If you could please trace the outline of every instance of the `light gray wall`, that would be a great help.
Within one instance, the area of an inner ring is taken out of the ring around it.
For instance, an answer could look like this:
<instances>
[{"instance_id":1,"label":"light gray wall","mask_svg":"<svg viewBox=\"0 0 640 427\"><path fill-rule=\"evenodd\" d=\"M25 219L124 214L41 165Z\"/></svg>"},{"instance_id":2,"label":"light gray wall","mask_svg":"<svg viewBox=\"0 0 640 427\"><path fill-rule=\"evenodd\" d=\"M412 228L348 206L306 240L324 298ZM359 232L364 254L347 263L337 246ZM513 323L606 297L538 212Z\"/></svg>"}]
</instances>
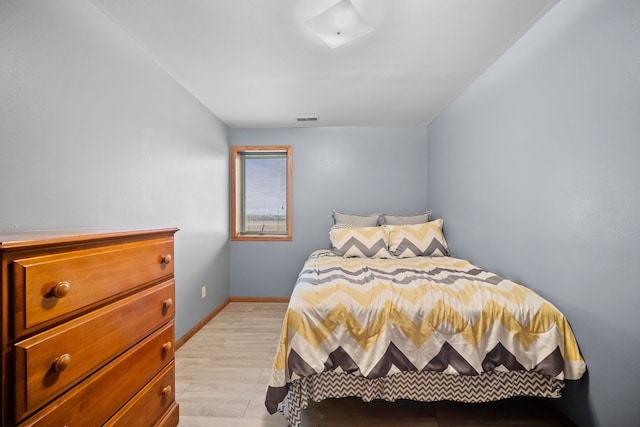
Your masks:
<instances>
[{"instance_id":1,"label":"light gray wall","mask_svg":"<svg viewBox=\"0 0 640 427\"><path fill-rule=\"evenodd\" d=\"M293 160L293 240L289 242L253 242L237 241L231 242L231 296L289 297L305 259L313 250L330 247L328 232L333 223L332 211L365 214L380 212L407 214L423 212L427 205L426 138L426 126L416 127L303 128L279 129L230 129L230 145L291 145Z\"/></svg>"},{"instance_id":2,"label":"light gray wall","mask_svg":"<svg viewBox=\"0 0 640 427\"><path fill-rule=\"evenodd\" d=\"M571 322L589 369L588 377L579 382L571 382L558 406L581 426L640 426L638 391L640 380L640 313L638 309L640 268L640 168L640 3L636 0L563 0L428 126L428 170L429 208L445 219L446 236L455 256L465 258L535 289L559 307Z\"/></svg>"},{"instance_id":3,"label":"light gray wall","mask_svg":"<svg viewBox=\"0 0 640 427\"><path fill-rule=\"evenodd\" d=\"M72 0L16 1L0 1L0 231L89 227L135 228L180 227L176 237L176 338L183 335L229 296L228 201L228 129L141 50L128 37L89 2ZM200 288L208 285L208 299L200 299Z\"/></svg>"}]
</instances>

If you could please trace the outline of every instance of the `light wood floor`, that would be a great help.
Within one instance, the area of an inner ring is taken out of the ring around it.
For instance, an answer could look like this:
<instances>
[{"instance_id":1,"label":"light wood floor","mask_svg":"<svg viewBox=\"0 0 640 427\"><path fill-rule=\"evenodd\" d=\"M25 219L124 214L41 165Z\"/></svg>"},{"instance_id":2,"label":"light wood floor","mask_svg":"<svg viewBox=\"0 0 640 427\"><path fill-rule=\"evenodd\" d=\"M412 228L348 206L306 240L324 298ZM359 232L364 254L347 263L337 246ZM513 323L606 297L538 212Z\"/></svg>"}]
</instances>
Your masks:
<instances>
[{"instance_id":1,"label":"light wood floor","mask_svg":"<svg viewBox=\"0 0 640 427\"><path fill-rule=\"evenodd\" d=\"M281 414L269 415L264 406L264 398L286 305L281 303L250 303L232 302L176 352L176 398L180 405L180 427L285 427L288 423ZM303 427L365 426L440 427L466 426L505 427L558 427L563 425L551 410L539 400L526 398L483 404L463 404L442 402L424 403L401 401L393 403L377 401L369 403L354 399L334 399L312 404L303 413Z\"/></svg>"}]
</instances>

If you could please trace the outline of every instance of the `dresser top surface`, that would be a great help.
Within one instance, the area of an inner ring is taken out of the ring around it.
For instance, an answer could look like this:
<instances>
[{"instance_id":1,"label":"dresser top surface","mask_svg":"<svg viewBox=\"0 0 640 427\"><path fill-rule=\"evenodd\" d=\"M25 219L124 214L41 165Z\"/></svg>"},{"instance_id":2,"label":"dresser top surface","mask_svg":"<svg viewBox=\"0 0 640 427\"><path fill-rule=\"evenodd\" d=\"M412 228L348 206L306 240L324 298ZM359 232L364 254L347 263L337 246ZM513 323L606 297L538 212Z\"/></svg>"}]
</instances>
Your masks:
<instances>
[{"instance_id":1,"label":"dresser top surface","mask_svg":"<svg viewBox=\"0 0 640 427\"><path fill-rule=\"evenodd\" d=\"M170 236L179 230L174 228L136 229L89 229L48 230L34 231L0 232L0 250L17 249L27 247L74 243L89 241L103 240L123 238L138 236Z\"/></svg>"}]
</instances>

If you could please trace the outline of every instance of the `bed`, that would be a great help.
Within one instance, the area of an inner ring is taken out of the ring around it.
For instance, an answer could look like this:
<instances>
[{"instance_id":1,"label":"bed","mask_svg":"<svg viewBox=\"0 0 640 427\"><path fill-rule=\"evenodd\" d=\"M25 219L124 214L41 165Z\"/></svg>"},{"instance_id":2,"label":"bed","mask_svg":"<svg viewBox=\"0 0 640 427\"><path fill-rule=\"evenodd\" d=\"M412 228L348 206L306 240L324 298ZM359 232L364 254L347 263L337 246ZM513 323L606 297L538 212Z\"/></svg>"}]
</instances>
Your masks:
<instances>
[{"instance_id":1,"label":"bed","mask_svg":"<svg viewBox=\"0 0 640 427\"><path fill-rule=\"evenodd\" d=\"M285 316L264 404L270 413L285 412L292 427L300 424L302 410L312 401L352 396L362 397L363 401L409 399L419 401L448 400L466 402L485 402L517 396L559 397L565 381L579 379L587 369L568 322L558 309L530 289L475 266L468 261L451 257L442 230L440 219L423 223L376 226L334 226L329 233L333 248L314 251L307 259L295 285Z\"/></svg>"}]
</instances>

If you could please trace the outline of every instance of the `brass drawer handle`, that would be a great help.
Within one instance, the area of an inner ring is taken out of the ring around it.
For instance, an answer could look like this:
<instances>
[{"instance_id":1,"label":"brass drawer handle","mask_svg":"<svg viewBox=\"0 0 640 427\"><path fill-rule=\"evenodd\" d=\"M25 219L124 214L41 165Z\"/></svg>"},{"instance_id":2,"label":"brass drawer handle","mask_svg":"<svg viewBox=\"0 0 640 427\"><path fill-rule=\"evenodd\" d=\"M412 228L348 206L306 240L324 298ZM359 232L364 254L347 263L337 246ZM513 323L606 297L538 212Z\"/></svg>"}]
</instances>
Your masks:
<instances>
[{"instance_id":1,"label":"brass drawer handle","mask_svg":"<svg viewBox=\"0 0 640 427\"><path fill-rule=\"evenodd\" d=\"M171 351L172 347L172 343L171 342L167 342L163 344L162 348L163 352L169 353Z\"/></svg>"},{"instance_id":2,"label":"brass drawer handle","mask_svg":"<svg viewBox=\"0 0 640 427\"><path fill-rule=\"evenodd\" d=\"M173 300L170 298L168 298L163 301L163 309L167 310L171 308L173 304Z\"/></svg>"},{"instance_id":3,"label":"brass drawer handle","mask_svg":"<svg viewBox=\"0 0 640 427\"><path fill-rule=\"evenodd\" d=\"M52 365L53 369L57 372L62 372L67 369L70 364L71 360L71 358L69 354L64 354L55 359L55 360Z\"/></svg>"},{"instance_id":4,"label":"brass drawer handle","mask_svg":"<svg viewBox=\"0 0 640 427\"><path fill-rule=\"evenodd\" d=\"M165 396L169 396L171 394L172 390L172 389L171 385L167 385L163 387L161 391L161 394Z\"/></svg>"},{"instance_id":5,"label":"brass drawer handle","mask_svg":"<svg viewBox=\"0 0 640 427\"><path fill-rule=\"evenodd\" d=\"M62 282L59 282L52 288L50 292L51 296L55 297L56 298L62 298L66 296L70 291L70 287L71 289L70 283L69 283L65 281L60 281Z\"/></svg>"},{"instance_id":6,"label":"brass drawer handle","mask_svg":"<svg viewBox=\"0 0 640 427\"><path fill-rule=\"evenodd\" d=\"M171 254L166 254L161 256L161 263L164 264L170 264L172 260L172 258Z\"/></svg>"}]
</instances>

